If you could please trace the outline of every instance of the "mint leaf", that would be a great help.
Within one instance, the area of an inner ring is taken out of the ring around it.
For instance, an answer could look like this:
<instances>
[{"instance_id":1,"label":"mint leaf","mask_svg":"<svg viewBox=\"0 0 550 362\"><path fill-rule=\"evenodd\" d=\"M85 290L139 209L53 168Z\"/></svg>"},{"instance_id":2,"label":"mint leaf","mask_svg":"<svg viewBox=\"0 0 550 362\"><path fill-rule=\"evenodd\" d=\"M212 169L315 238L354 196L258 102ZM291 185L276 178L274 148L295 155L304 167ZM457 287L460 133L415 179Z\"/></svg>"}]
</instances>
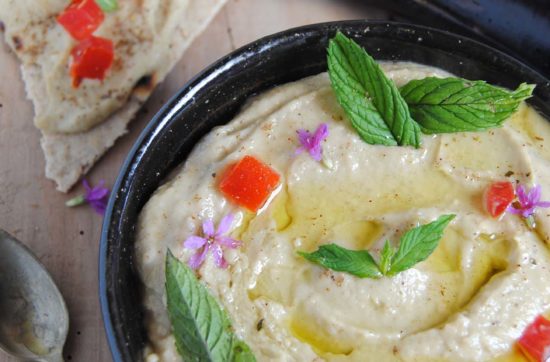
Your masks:
<instances>
[{"instance_id":1,"label":"mint leaf","mask_svg":"<svg viewBox=\"0 0 550 362\"><path fill-rule=\"evenodd\" d=\"M310 261L336 271L342 271L363 278L380 278L382 275L375 261L367 250L359 251L346 249L335 244L321 245L318 250L312 253L298 252L299 255Z\"/></svg>"},{"instance_id":2,"label":"mint leaf","mask_svg":"<svg viewBox=\"0 0 550 362\"><path fill-rule=\"evenodd\" d=\"M391 267L391 265L392 259L396 251L391 246L388 240L386 240L386 241L380 255L380 266L379 268L382 273L382 274L387 275Z\"/></svg>"},{"instance_id":3,"label":"mint leaf","mask_svg":"<svg viewBox=\"0 0 550 362\"><path fill-rule=\"evenodd\" d=\"M423 132L428 134L470 131L480 131L500 126L506 119L516 111L522 101L530 97L535 86L523 83L514 92L488 84L483 81L470 81L459 78L439 78L429 77L423 79L411 81L401 88L401 93L408 105L413 118L420 124Z\"/></svg>"},{"instance_id":4,"label":"mint leaf","mask_svg":"<svg viewBox=\"0 0 550 362\"><path fill-rule=\"evenodd\" d=\"M396 250L386 241L380 254L380 264L378 265L369 252L365 250L360 251L347 249L334 244L323 245L314 253L298 252L299 255L312 262L333 270L344 272L363 278L379 278L383 275L391 276L408 269L427 258L434 251L443 235L444 230L447 225L456 215L451 214L441 216L436 220L428 224L416 227L406 232L400 242L399 248Z\"/></svg>"},{"instance_id":5,"label":"mint leaf","mask_svg":"<svg viewBox=\"0 0 550 362\"><path fill-rule=\"evenodd\" d=\"M96 2L101 8L104 12L110 12L114 11L118 9L118 5L117 0L95 0Z\"/></svg>"},{"instance_id":6,"label":"mint leaf","mask_svg":"<svg viewBox=\"0 0 550 362\"><path fill-rule=\"evenodd\" d=\"M232 330L230 321L226 314L207 290L198 280L191 269L174 257L169 250L166 257L166 266L165 270L168 313L171 321L177 349L184 361L226 361L253 362L255 359L248 346L243 342L237 339Z\"/></svg>"},{"instance_id":7,"label":"mint leaf","mask_svg":"<svg viewBox=\"0 0 550 362\"><path fill-rule=\"evenodd\" d=\"M352 125L357 131L364 141L371 144L396 145L408 145L419 147L421 140L420 128L411 116L407 104L392 81L387 78L379 66L369 54L355 42L339 32L330 40L328 50L328 65L330 80L338 101L350 119Z\"/></svg>"},{"instance_id":8,"label":"mint leaf","mask_svg":"<svg viewBox=\"0 0 550 362\"><path fill-rule=\"evenodd\" d=\"M445 228L455 216L454 214L440 216L437 220L430 223L416 227L406 232L403 236L400 241L399 247L392 257L391 266L387 274L391 276L410 268L414 265L428 258L437 246L443 234Z\"/></svg>"}]
</instances>

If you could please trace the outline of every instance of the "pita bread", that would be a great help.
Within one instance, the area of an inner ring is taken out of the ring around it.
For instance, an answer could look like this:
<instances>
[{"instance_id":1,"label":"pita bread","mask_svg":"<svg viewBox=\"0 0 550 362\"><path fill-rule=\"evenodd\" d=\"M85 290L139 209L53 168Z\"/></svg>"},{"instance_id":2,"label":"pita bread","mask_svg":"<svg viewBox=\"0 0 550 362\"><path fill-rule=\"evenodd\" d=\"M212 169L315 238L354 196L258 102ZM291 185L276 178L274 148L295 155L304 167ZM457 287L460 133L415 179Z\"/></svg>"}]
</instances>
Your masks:
<instances>
[{"instance_id":1,"label":"pita bread","mask_svg":"<svg viewBox=\"0 0 550 362\"><path fill-rule=\"evenodd\" d=\"M68 0L9 0L0 9L0 18L5 28L6 41L22 62L21 69L28 97L32 100L35 108L35 125L43 131L41 143L46 161L46 176L56 182L58 191L67 192L114 143L116 139L126 133L128 124L159 82L163 80L193 40L207 25L227 0L119 0L120 9L106 15L104 24L93 34L113 39L115 46L115 61L104 82L85 79L78 89L72 88L69 74L70 52L74 42L54 18L68 5ZM131 24L128 31L121 31L120 24L127 22Z\"/></svg>"}]
</instances>

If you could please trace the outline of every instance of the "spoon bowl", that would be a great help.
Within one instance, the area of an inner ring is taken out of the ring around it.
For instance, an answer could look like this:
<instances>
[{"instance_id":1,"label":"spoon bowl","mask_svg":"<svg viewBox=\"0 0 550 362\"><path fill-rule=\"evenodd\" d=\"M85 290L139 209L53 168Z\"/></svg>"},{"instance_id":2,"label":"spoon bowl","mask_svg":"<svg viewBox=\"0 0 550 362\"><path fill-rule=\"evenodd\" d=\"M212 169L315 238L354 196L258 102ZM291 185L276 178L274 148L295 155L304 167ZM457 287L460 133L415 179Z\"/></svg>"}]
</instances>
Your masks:
<instances>
[{"instance_id":1,"label":"spoon bowl","mask_svg":"<svg viewBox=\"0 0 550 362\"><path fill-rule=\"evenodd\" d=\"M63 361L62 352L68 330L69 319L67 309L63 298L51 277L44 267L28 248L4 231L0 229L0 349L17 358L24 360L52 362L58 362Z\"/></svg>"}]
</instances>

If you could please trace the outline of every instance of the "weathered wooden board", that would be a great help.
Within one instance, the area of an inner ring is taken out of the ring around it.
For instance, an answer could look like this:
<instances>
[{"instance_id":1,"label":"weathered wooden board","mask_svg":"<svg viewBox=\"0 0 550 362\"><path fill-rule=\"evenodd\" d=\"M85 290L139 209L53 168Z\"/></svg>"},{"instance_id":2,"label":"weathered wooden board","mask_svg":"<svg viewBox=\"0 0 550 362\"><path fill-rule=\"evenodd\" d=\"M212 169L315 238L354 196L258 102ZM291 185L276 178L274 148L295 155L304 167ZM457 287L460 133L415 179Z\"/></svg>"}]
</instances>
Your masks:
<instances>
[{"instance_id":1,"label":"weathered wooden board","mask_svg":"<svg viewBox=\"0 0 550 362\"><path fill-rule=\"evenodd\" d=\"M48 268L66 300L70 314L70 329L64 355L66 361L110 361L111 356L107 345L101 317L98 296L98 244L101 228L101 217L87 208L68 209L63 205L67 199L82 191L80 186L68 195L57 192L53 183L43 177L44 162L39 143L39 133L32 124L33 109L26 97L17 59L2 42L0 53L0 226L30 247ZM94 182L105 179L108 185L112 184L129 149L143 127L166 100L189 79L207 65L234 49L258 38L291 27L324 21L361 18L384 18L385 14L379 10L357 9L345 2L324 0L230 0L202 35L198 37L164 83L158 88L131 125L131 129L90 172L88 179ZM0 352L0 361L15 361L10 358Z\"/></svg>"}]
</instances>

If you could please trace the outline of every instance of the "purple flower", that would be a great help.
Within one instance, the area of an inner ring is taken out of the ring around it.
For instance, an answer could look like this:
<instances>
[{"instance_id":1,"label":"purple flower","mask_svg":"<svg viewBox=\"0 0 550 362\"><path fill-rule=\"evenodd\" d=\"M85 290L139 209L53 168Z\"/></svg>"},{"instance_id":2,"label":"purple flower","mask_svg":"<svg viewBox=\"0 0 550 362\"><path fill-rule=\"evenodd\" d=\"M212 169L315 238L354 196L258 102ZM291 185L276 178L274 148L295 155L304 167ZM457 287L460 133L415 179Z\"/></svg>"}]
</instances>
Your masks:
<instances>
[{"instance_id":1,"label":"purple flower","mask_svg":"<svg viewBox=\"0 0 550 362\"><path fill-rule=\"evenodd\" d=\"M188 263L192 269L196 269L200 267L204 261L209 251L211 251L216 265L220 268L227 268L227 263L224 257L222 246L234 249L241 245L240 241L235 240L225 235L230 231L230 228L233 221L233 214L228 214L219 223L217 230L214 230L214 225L211 219L204 221L202 226L203 230L203 237L193 235L187 238L184 242L184 247L190 249L197 250L196 253L191 256Z\"/></svg>"},{"instance_id":2,"label":"purple flower","mask_svg":"<svg viewBox=\"0 0 550 362\"><path fill-rule=\"evenodd\" d=\"M94 187L90 187L89 183L84 178L83 183L86 190L86 194L84 196L85 201L99 214L104 215L109 195L109 189L104 186L106 181L101 180L99 184Z\"/></svg>"},{"instance_id":3,"label":"purple flower","mask_svg":"<svg viewBox=\"0 0 550 362\"><path fill-rule=\"evenodd\" d=\"M301 145L296 151L296 154L300 154L304 151L308 151L312 158L317 161L322 161L322 147L321 142L325 140L328 136L328 125L325 123L321 123L312 135L309 130L299 129L297 132L299 141Z\"/></svg>"},{"instance_id":4,"label":"purple flower","mask_svg":"<svg viewBox=\"0 0 550 362\"><path fill-rule=\"evenodd\" d=\"M66 206L72 207L84 204L85 203L89 204L98 214L104 215L109 195L109 188L104 187L105 181L101 180L98 186L93 187L92 188L86 180L83 180L83 185L87 192L84 195L80 195L71 199L66 202Z\"/></svg>"},{"instance_id":5,"label":"purple flower","mask_svg":"<svg viewBox=\"0 0 550 362\"><path fill-rule=\"evenodd\" d=\"M514 214L524 216L522 217L527 218L533 215L537 207L541 207L546 208L550 207L550 202L546 201L540 201L541 195L541 189L540 185L536 185L527 192L525 187L522 185L518 185L516 188L517 202L512 204L507 208L507 212ZM519 208L514 207L518 205L519 203Z\"/></svg>"}]
</instances>

